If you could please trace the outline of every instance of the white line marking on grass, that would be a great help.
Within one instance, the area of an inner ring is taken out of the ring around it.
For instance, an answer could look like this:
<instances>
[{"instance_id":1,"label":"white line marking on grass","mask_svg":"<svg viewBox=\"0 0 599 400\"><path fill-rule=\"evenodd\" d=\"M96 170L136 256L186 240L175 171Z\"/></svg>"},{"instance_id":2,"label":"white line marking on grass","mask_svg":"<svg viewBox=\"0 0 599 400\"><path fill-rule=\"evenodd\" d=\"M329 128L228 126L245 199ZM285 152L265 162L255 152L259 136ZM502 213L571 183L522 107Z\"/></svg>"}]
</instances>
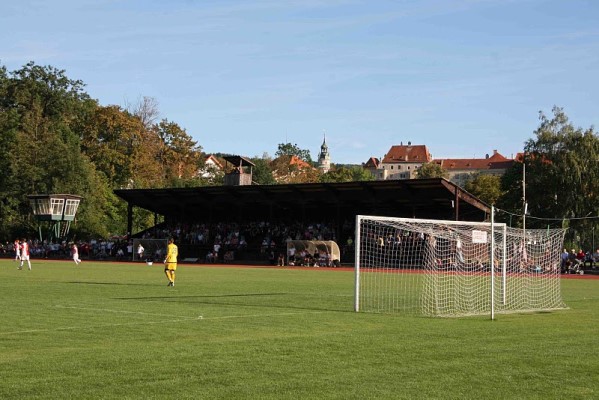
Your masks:
<instances>
[{"instance_id":1,"label":"white line marking on grass","mask_svg":"<svg viewBox=\"0 0 599 400\"><path fill-rule=\"evenodd\" d=\"M164 324L168 324L180 322L187 322L196 320L196 318L183 318L185 319L180 319L161 321L136 322L113 324L100 324L96 325L76 326L61 327L44 329L34 329L1 333L0 332L0 336L10 335L15 334L32 333L36 333L57 331L80 330L87 330L108 327L131 326L149 325Z\"/></svg>"},{"instance_id":2,"label":"white line marking on grass","mask_svg":"<svg viewBox=\"0 0 599 400\"><path fill-rule=\"evenodd\" d=\"M137 311L120 310L101 308L84 307L76 306L72 306L56 305L53 307L57 308L70 309L75 309L89 311L99 311L112 313L116 313L131 314L143 316L145 315L152 316L168 317L172 318L173 316L172 314L170 315L154 313L149 313ZM180 318L184 318L195 319L194 317L178 316L174 317Z\"/></svg>"},{"instance_id":3,"label":"white line marking on grass","mask_svg":"<svg viewBox=\"0 0 599 400\"><path fill-rule=\"evenodd\" d=\"M4 336L20 334L49 332L58 331L81 330L87 330L108 327L117 327L166 324L195 321L200 320L217 320L239 318L249 318L270 317L307 314L318 314L325 313L325 311L316 311L312 312L294 312L284 313L262 314L234 315L228 316L206 317L201 315L197 317L182 317L177 319L157 321L120 323L77 326L72 326L52 328L42 329L32 329L9 332L0 332L0 336Z\"/></svg>"},{"instance_id":4,"label":"white line marking on grass","mask_svg":"<svg viewBox=\"0 0 599 400\"><path fill-rule=\"evenodd\" d=\"M291 315L314 314L318 314L325 313L325 311L315 311L311 312L293 312L283 313L261 314L256 314L236 315L226 316L208 317L204 317L200 319L209 320L229 319L240 318L252 318L267 317L286 316Z\"/></svg>"}]
</instances>

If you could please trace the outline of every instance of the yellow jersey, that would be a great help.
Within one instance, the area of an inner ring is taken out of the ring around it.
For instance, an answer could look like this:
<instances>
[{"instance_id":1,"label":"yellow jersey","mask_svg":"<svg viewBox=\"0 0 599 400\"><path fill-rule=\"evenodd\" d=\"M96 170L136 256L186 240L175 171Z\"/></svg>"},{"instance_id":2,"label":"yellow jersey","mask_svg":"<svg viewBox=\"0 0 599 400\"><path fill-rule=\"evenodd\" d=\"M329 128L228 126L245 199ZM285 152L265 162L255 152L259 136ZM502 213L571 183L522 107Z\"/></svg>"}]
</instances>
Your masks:
<instances>
[{"instance_id":1,"label":"yellow jersey","mask_svg":"<svg viewBox=\"0 0 599 400\"><path fill-rule=\"evenodd\" d=\"M170 243L167 247L167 254L165 259L165 263L177 263L178 249L178 248L174 243Z\"/></svg>"}]
</instances>

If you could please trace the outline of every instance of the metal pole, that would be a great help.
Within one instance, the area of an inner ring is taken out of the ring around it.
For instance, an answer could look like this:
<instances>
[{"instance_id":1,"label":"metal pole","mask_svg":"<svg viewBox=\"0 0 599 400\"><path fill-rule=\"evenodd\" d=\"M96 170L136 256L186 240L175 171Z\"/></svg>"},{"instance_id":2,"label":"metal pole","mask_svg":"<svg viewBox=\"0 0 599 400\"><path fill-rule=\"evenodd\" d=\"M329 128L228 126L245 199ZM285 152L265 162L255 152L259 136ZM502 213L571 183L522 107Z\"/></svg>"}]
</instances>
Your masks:
<instances>
[{"instance_id":1,"label":"metal pole","mask_svg":"<svg viewBox=\"0 0 599 400\"><path fill-rule=\"evenodd\" d=\"M359 308L360 282L360 243L359 245L360 237L360 228L361 216L357 214L356 219L355 234L354 238L355 254L355 276L354 299L354 308L355 312L359 312Z\"/></svg>"},{"instance_id":2,"label":"metal pole","mask_svg":"<svg viewBox=\"0 0 599 400\"><path fill-rule=\"evenodd\" d=\"M502 304L506 306L507 277L507 248L506 250L507 244L507 228L504 224L503 229L503 240L502 263Z\"/></svg>"},{"instance_id":3,"label":"metal pole","mask_svg":"<svg viewBox=\"0 0 599 400\"><path fill-rule=\"evenodd\" d=\"M495 266L494 261L495 261L494 257L495 245L495 235L494 212L494 207L492 204L491 209L491 251L490 260L491 266L490 264L491 270L491 319L494 320L495 316L495 294L494 296L495 286L494 274Z\"/></svg>"},{"instance_id":4,"label":"metal pole","mask_svg":"<svg viewBox=\"0 0 599 400\"><path fill-rule=\"evenodd\" d=\"M523 232L522 230L523 235L522 252L521 256L523 257L526 255L527 257L526 244L526 215L527 211L526 194L526 170L525 163L523 160L523 175L522 180L523 202Z\"/></svg>"},{"instance_id":5,"label":"metal pole","mask_svg":"<svg viewBox=\"0 0 599 400\"><path fill-rule=\"evenodd\" d=\"M523 202L523 230L524 238L526 237L525 232L526 234L526 214L527 210L526 195L526 170L524 162L523 164L523 173L522 182Z\"/></svg>"}]
</instances>

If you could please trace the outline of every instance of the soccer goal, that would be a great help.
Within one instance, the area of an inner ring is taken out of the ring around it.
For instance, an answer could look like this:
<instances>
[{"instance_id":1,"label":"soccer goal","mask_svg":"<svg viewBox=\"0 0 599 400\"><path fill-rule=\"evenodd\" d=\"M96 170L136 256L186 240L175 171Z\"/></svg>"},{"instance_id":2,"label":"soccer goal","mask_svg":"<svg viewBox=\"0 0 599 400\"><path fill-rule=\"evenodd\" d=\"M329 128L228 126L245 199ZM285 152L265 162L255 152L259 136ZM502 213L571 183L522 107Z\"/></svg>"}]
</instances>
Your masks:
<instances>
[{"instance_id":1,"label":"soccer goal","mask_svg":"<svg viewBox=\"0 0 599 400\"><path fill-rule=\"evenodd\" d=\"M560 254L565 233L564 229L522 230L495 223L410 219L372 216L356 216L355 311L399 313L445 317L479 315L504 313L562 309L566 307L561 297L560 282Z\"/></svg>"},{"instance_id":2,"label":"soccer goal","mask_svg":"<svg viewBox=\"0 0 599 400\"><path fill-rule=\"evenodd\" d=\"M165 256L168 243L167 239L133 239L133 261L144 261L149 260L153 262L162 262ZM143 257L141 260L138 254L138 246L141 244L144 249Z\"/></svg>"}]
</instances>

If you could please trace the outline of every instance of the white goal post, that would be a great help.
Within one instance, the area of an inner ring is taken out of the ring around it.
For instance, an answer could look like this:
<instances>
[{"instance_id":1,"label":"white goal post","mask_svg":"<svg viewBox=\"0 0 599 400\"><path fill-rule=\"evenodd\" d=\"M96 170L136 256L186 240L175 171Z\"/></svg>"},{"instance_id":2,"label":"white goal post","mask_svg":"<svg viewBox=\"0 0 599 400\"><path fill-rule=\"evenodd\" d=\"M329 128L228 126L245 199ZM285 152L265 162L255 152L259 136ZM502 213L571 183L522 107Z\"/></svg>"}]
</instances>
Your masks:
<instances>
[{"instance_id":1,"label":"white goal post","mask_svg":"<svg viewBox=\"0 0 599 400\"><path fill-rule=\"evenodd\" d=\"M561 297L560 282L560 254L565 233L563 229L522 230L491 222L475 222L430 220L358 215L356 219L354 311L401 313L442 317L480 315L503 313L562 309L566 307Z\"/></svg>"}]
</instances>

